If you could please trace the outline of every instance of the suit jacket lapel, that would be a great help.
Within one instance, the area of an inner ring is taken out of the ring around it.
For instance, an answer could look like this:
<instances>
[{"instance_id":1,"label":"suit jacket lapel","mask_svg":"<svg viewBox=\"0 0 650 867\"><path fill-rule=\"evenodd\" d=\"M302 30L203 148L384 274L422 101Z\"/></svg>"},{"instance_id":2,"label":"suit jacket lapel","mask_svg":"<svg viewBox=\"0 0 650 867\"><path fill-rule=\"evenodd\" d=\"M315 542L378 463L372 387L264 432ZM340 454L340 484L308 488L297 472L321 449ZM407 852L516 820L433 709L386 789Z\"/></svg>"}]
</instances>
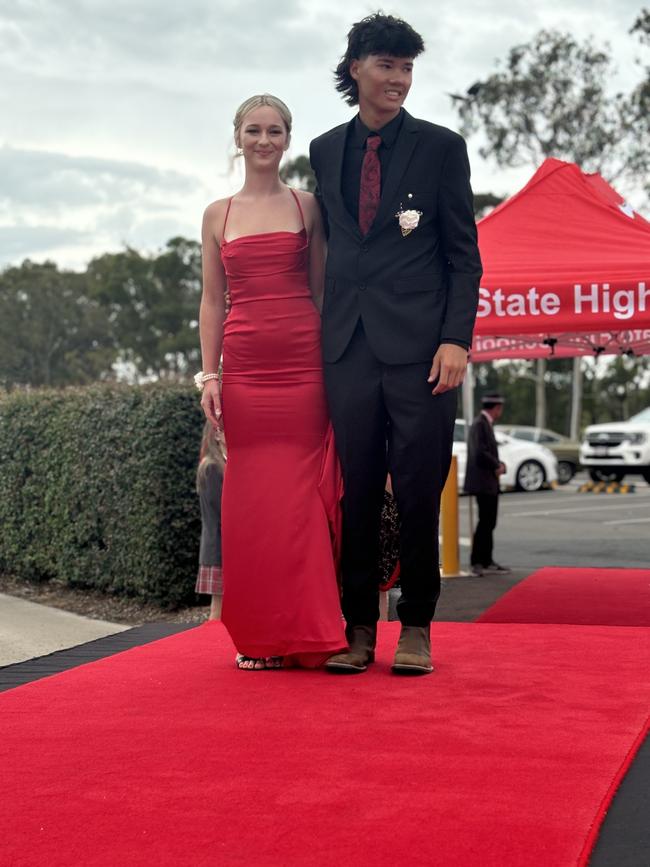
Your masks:
<instances>
[{"instance_id":1,"label":"suit jacket lapel","mask_svg":"<svg viewBox=\"0 0 650 867\"><path fill-rule=\"evenodd\" d=\"M395 150L392 156L386 178L385 177L378 212L369 233L370 236L380 229L390 219L395 219L395 207L394 198L418 141L419 128L415 119L405 111L402 127L394 146ZM405 208L409 206L402 203Z\"/></svg>"},{"instance_id":2,"label":"suit jacket lapel","mask_svg":"<svg viewBox=\"0 0 650 867\"><path fill-rule=\"evenodd\" d=\"M357 222L350 214L345 205L342 193L342 173L346 141L348 132L349 123L341 127L331 146L331 160L332 186L337 192L335 199L340 218L347 221L348 227L350 231L361 237L361 233Z\"/></svg>"}]
</instances>

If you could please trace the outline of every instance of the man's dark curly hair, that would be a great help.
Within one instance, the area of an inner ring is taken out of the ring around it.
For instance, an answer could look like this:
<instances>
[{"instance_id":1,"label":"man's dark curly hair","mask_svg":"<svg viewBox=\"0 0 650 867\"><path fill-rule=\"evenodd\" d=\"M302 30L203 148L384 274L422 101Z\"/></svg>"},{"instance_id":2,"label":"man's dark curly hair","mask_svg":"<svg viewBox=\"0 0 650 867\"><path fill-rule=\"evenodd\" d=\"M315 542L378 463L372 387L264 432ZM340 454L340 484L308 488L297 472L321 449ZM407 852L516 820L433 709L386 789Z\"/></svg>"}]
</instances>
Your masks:
<instances>
[{"instance_id":1,"label":"man's dark curly hair","mask_svg":"<svg viewBox=\"0 0 650 867\"><path fill-rule=\"evenodd\" d=\"M363 58L371 54L385 54L395 57L413 59L424 51L424 40L411 26L401 19L378 12L354 24L348 34L348 42L347 51L336 68L335 73L336 88L343 96L348 105L353 106L358 104L358 87L349 70L351 61Z\"/></svg>"}]
</instances>

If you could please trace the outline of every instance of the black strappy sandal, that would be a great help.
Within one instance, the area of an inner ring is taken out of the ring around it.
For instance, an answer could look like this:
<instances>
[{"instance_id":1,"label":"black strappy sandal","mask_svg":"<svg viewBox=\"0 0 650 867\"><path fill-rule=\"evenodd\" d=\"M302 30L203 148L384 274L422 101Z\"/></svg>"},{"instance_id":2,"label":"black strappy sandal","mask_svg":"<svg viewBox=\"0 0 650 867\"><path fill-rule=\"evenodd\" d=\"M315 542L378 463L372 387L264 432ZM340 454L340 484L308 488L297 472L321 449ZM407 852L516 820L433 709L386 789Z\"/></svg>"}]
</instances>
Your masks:
<instances>
[{"instance_id":1,"label":"black strappy sandal","mask_svg":"<svg viewBox=\"0 0 650 867\"><path fill-rule=\"evenodd\" d=\"M270 670L274 670L283 668L284 662L284 657L280 656L265 657L265 662L266 668Z\"/></svg>"},{"instance_id":2,"label":"black strappy sandal","mask_svg":"<svg viewBox=\"0 0 650 867\"><path fill-rule=\"evenodd\" d=\"M258 658L254 657L249 657L242 654L237 654L235 662L237 667L239 670L254 671L266 670L267 667L266 658L262 657ZM248 665L247 663L252 663L252 665ZM257 664L261 662L261 666Z\"/></svg>"}]
</instances>

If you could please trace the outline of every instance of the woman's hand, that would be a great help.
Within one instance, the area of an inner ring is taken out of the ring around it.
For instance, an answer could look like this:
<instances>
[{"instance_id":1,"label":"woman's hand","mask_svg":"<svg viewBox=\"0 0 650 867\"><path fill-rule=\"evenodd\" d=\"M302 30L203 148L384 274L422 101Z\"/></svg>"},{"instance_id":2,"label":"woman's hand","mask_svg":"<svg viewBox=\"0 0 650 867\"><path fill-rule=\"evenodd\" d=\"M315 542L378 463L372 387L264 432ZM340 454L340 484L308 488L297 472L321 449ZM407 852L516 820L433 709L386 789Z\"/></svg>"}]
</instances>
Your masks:
<instances>
[{"instance_id":1,"label":"woman's hand","mask_svg":"<svg viewBox=\"0 0 650 867\"><path fill-rule=\"evenodd\" d=\"M211 379L204 383L201 404L206 417L211 423L214 429L220 432L223 431L221 399L221 387L218 379Z\"/></svg>"}]
</instances>

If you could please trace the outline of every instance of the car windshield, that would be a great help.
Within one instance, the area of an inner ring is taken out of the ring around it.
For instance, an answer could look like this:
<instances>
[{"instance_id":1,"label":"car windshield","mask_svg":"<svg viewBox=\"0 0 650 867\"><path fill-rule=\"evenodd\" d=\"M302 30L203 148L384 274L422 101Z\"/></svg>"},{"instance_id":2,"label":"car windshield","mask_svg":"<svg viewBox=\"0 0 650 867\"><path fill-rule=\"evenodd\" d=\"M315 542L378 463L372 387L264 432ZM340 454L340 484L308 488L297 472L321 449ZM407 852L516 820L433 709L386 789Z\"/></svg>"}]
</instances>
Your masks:
<instances>
[{"instance_id":1,"label":"car windshield","mask_svg":"<svg viewBox=\"0 0 650 867\"><path fill-rule=\"evenodd\" d=\"M650 423L650 407L648 407L629 419L630 422Z\"/></svg>"},{"instance_id":2,"label":"car windshield","mask_svg":"<svg viewBox=\"0 0 650 867\"><path fill-rule=\"evenodd\" d=\"M535 439L536 434L534 429L514 428L508 432L516 438L533 442Z\"/></svg>"}]
</instances>

